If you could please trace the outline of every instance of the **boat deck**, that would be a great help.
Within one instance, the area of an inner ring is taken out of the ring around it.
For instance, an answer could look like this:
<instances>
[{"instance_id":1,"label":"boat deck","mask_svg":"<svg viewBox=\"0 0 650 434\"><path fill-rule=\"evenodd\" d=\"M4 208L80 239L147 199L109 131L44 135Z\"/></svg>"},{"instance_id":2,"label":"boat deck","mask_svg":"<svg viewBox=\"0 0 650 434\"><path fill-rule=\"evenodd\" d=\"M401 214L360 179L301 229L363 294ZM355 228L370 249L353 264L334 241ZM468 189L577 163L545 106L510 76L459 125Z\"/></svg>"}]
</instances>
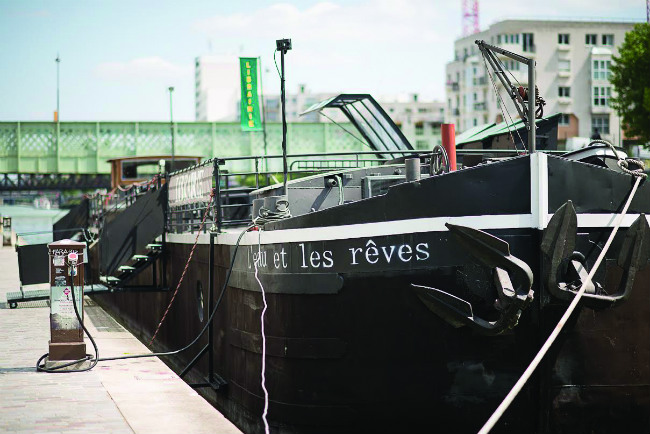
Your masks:
<instances>
[{"instance_id":1,"label":"boat deck","mask_svg":"<svg viewBox=\"0 0 650 434\"><path fill-rule=\"evenodd\" d=\"M91 432L130 433L175 433L179 432L206 433L241 433L238 429L202 398L159 359L155 358L102 362L91 371L82 373L54 374L35 372L35 361L48 350L49 330L49 309L47 301L35 301L19 304L19 308L11 309L5 301L8 292L15 291L19 287L17 257L13 247L0 248L0 263L4 272L0 275L0 390L0 432L86 433ZM101 357L146 353L147 348L90 300L85 299L86 325L98 344ZM87 339L87 348L92 352L92 346Z\"/></svg>"}]
</instances>

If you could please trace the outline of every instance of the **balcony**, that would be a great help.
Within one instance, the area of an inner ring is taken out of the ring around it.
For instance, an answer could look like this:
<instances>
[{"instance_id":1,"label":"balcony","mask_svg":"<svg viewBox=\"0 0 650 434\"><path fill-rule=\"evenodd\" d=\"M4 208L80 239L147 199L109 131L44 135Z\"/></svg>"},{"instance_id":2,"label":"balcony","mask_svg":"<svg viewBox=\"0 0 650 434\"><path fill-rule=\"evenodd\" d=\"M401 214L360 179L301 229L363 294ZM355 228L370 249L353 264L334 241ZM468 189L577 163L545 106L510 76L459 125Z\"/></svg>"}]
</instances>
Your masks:
<instances>
[{"instance_id":1,"label":"balcony","mask_svg":"<svg viewBox=\"0 0 650 434\"><path fill-rule=\"evenodd\" d=\"M486 102L482 101L484 102L478 102L473 104L474 111L484 111L487 109L486 106Z\"/></svg>"},{"instance_id":2,"label":"balcony","mask_svg":"<svg viewBox=\"0 0 650 434\"><path fill-rule=\"evenodd\" d=\"M604 114L611 113L613 112L612 108L607 105L597 105L593 104L593 99L592 97L591 113L594 114Z\"/></svg>"},{"instance_id":3,"label":"balcony","mask_svg":"<svg viewBox=\"0 0 650 434\"><path fill-rule=\"evenodd\" d=\"M571 103L571 98L569 97L558 97L558 103L562 105L566 105Z\"/></svg>"},{"instance_id":4,"label":"balcony","mask_svg":"<svg viewBox=\"0 0 650 434\"><path fill-rule=\"evenodd\" d=\"M558 44L558 50L561 51L566 52L570 51L571 45L567 44Z\"/></svg>"},{"instance_id":5,"label":"balcony","mask_svg":"<svg viewBox=\"0 0 650 434\"><path fill-rule=\"evenodd\" d=\"M473 85L476 86L482 86L487 84L487 77L483 76L479 77L474 77L473 80Z\"/></svg>"},{"instance_id":6,"label":"balcony","mask_svg":"<svg viewBox=\"0 0 650 434\"><path fill-rule=\"evenodd\" d=\"M459 83L457 82L447 82L446 85L450 87L452 91L458 91L459 89Z\"/></svg>"}]
</instances>

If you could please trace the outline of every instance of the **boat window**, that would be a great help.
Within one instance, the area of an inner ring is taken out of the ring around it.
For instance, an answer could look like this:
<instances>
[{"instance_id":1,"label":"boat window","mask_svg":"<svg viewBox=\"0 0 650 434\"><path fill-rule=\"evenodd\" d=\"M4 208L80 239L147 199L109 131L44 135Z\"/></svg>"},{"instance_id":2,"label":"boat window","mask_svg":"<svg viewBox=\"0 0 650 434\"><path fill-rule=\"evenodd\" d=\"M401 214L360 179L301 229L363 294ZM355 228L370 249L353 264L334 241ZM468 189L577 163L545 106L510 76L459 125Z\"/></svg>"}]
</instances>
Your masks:
<instances>
[{"instance_id":1,"label":"boat window","mask_svg":"<svg viewBox=\"0 0 650 434\"><path fill-rule=\"evenodd\" d=\"M377 109L370 104L367 104L365 100L361 100L351 104L368 122L369 127L373 130L387 150L398 150L399 148L395 140L396 138L389 133L389 127L385 121L378 112Z\"/></svg>"},{"instance_id":2,"label":"boat window","mask_svg":"<svg viewBox=\"0 0 650 434\"><path fill-rule=\"evenodd\" d=\"M364 138L374 150L382 152L382 158L394 158L402 156L402 153L394 153L394 151L409 151L414 149L394 122L371 96L366 94L342 94L314 105L301 114L302 116L317 111L321 111L326 108L337 108L342 111L350 121L359 131Z\"/></svg>"}]
</instances>

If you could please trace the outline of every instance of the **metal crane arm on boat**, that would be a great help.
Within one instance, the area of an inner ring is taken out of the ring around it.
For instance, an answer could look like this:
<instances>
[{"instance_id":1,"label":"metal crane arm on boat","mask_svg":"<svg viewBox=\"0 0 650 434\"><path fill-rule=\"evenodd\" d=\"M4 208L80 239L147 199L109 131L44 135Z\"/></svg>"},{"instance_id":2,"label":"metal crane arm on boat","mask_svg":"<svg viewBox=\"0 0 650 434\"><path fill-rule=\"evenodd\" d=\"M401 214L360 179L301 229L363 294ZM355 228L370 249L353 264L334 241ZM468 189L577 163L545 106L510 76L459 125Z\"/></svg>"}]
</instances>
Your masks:
<instances>
[{"instance_id":1,"label":"metal crane arm on boat","mask_svg":"<svg viewBox=\"0 0 650 434\"><path fill-rule=\"evenodd\" d=\"M482 40L475 41L482 54L501 82L508 92L522 120L526 126L528 131L528 146L530 154L536 152L536 130L535 132L536 105L538 102L540 107L544 105L543 101L537 97L537 89L535 83L535 60L517 54L489 44ZM514 60L518 62L526 64L528 68L528 87L529 89L527 101L524 97L526 92L520 93L518 89L511 83L503 69L499 66L499 62L494 53L498 53Z\"/></svg>"},{"instance_id":2,"label":"metal crane arm on boat","mask_svg":"<svg viewBox=\"0 0 650 434\"><path fill-rule=\"evenodd\" d=\"M571 201L567 201L556 211L543 233L541 249L543 256L543 279L547 289L555 297L562 300L572 300L587 274L584 256L575 250L577 233L577 217L575 209ZM641 214L628 229L617 259L617 265L624 271L616 293L608 294L603 291L601 285L597 283L588 287L583 296L585 305L594 308L612 307L625 300L630 296L636 274L640 270L646 266L650 257L650 229L645 215Z\"/></svg>"},{"instance_id":3,"label":"metal crane arm on boat","mask_svg":"<svg viewBox=\"0 0 650 434\"><path fill-rule=\"evenodd\" d=\"M485 43L485 41L475 41L479 49L507 91L515 106L521 118L530 129L530 125L527 120L526 111L526 105L522 96L519 92L516 86L514 86L503 69L499 66L499 62L493 52L495 52L511 58L516 61L529 65L530 59L492 45Z\"/></svg>"},{"instance_id":4,"label":"metal crane arm on boat","mask_svg":"<svg viewBox=\"0 0 650 434\"><path fill-rule=\"evenodd\" d=\"M495 306L500 312L500 317L495 321L488 321L474 315L471 303L458 297L438 289L420 285L411 284L419 297L429 309L456 327L467 325L486 335L496 335L516 326L521 313L530 303L533 299L534 294L532 290L533 274L529 266L523 261L511 254L507 242L485 232L472 228L446 223L447 228L459 239L461 244L476 258L482 263L492 269L498 298L495 302Z\"/></svg>"}]
</instances>

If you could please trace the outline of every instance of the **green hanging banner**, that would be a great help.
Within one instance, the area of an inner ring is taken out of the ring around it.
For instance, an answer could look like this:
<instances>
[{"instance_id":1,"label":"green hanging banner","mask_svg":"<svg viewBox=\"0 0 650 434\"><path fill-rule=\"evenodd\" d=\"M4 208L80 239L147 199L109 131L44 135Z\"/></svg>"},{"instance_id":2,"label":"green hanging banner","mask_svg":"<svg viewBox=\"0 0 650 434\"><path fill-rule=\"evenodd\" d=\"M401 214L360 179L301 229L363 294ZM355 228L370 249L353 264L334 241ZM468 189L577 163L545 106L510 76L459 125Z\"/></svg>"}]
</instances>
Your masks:
<instances>
[{"instance_id":1,"label":"green hanging banner","mask_svg":"<svg viewBox=\"0 0 650 434\"><path fill-rule=\"evenodd\" d=\"M258 58L240 58L241 94L241 102L240 106L241 114L241 127L242 131L262 131L262 126L260 112L260 108L258 100L257 83L257 70Z\"/></svg>"}]
</instances>

